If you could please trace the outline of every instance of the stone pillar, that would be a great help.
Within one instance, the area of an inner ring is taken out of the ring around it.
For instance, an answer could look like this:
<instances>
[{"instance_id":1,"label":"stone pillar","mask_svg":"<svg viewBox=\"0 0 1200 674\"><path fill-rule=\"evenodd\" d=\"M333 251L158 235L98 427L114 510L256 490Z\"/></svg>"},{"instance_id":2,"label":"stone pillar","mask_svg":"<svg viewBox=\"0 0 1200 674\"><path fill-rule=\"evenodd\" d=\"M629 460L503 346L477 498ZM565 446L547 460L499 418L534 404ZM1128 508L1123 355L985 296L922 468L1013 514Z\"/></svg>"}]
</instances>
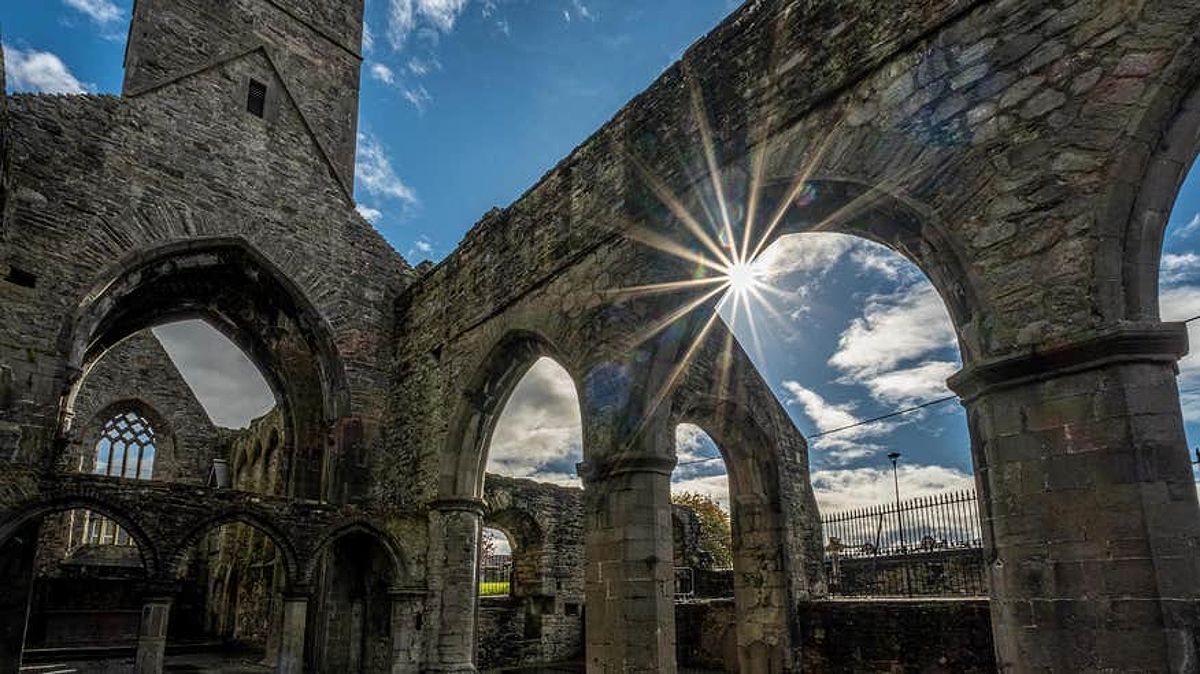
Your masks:
<instances>
[{"instance_id":1,"label":"stone pillar","mask_svg":"<svg viewBox=\"0 0 1200 674\"><path fill-rule=\"evenodd\" d=\"M953 378L950 385L962 396L968 412L992 589L991 613L999 668L1004 672L1193 671L1200 664L1196 635L1200 633L1200 512L1181 420L1174 362L1187 351L1187 336L1182 324L1126 324L1077 343L1046 349L1032 355L974 364Z\"/></svg>"},{"instance_id":2,"label":"stone pillar","mask_svg":"<svg viewBox=\"0 0 1200 674\"><path fill-rule=\"evenodd\" d=\"M675 671L675 648L673 543L670 496L670 476L674 466L674 458L640 457L584 464L579 469L585 480L586 578L586 644L588 673L643 673L669 674Z\"/></svg>"},{"instance_id":3,"label":"stone pillar","mask_svg":"<svg viewBox=\"0 0 1200 674\"><path fill-rule=\"evenodd\" d=\"M173 600L173 594L162 592L153 592L144 597L136 652L135 669L136 674L159 674L163 673L170 611Z\"/></svg>"},{"instance_id":4,"label":"stone pillar","mask_svg":"<svg viewBox=\"0 0 1200 674\"><path fill-rule=\"evenodd\" d=\"M416 674L420 671L421 659L421 627L426 591L422 588L393 588L389 593L391 605L392 654L391 661L391 674Z\"/></svg>"},{"instance_id":5,"label":"stone pillar","mask_svg":"<svg viewBox=\"0 0 1200 674\"><path fill-rule=\"evenodd\" d=\"M440 672L475 672L474 659L476 636L479 550L484 503L477 499L445 499L432 503L430 517L431 537L429 589L432 600L429 619L431 626L430 642L423 671Z\"/></svg>"},{"instance_id":6,"label":"stone pillar","mask_svg":"<svg viewBox=\"0 0 1200 674\"><path fill-rule=\"evenodd\" d=\"M284 593L283 600L282 622L279 647L279 653L276 670L280 674L300 674L304 671L305 659L305 635L308 613L309 595L307 591L290 590Z\"/></svg>"}]
</instances>

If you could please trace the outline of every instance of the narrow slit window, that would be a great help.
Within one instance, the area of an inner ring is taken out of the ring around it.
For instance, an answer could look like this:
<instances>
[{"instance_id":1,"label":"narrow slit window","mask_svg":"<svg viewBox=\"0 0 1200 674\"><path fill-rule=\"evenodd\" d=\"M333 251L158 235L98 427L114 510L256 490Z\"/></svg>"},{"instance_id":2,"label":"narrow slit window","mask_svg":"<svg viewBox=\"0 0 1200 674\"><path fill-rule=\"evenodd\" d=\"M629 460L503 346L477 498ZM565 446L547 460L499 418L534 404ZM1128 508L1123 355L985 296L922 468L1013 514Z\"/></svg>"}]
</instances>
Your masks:
<instances>
[{"instance_id":1,"label":"narrow slit window","mask_svg":"<svg viewBox=\"0 0 1200 674\"><path fill-rule=\"evenodd\" d=\"M265 111L265 104L267 92L267 85L252 78L249 83L247 98L247 111L258 117L264 117Z\"/></svg>"}]
</instances>

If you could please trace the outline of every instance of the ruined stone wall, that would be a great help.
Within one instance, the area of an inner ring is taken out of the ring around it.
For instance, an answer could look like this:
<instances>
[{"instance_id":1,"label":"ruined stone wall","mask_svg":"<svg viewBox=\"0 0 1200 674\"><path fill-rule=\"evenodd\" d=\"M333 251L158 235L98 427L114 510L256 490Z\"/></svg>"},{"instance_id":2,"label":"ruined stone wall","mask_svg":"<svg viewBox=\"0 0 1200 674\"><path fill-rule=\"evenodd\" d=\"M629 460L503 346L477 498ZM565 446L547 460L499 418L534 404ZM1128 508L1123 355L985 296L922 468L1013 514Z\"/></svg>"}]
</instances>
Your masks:
<instances>
[{"instance_id":1,"label":"ruined stone wall","mask_svg":"<svg viewBox=\"0 0 1200 674\"><path fill-rule=\"evenodd\" d=\"M360 421L356 447L370 462L378 459L386 375L385 370L392 297L406 283L407 265L354 210L346 192L333 177L303 117L284 99L265 120L246 113L236 83L252 75L277 88L283 84L265 55L253 52L134 98L82 96L11 96L7 135L13 146L14 201L6 217L5 261L36 276L32 286L0 283L0 297L11 317L0 328L0 363L13 370L14 403L4 417L20 427L20 436L5 451L23 461L33 461L48 448L66 375L59 340L75 308L96 283L135 252L190 238L230 237L247 243L313 302L345 368L348 413ZM369 466L346 478L366 491Z\"/></svg>"},{"instance_id":2,"label":"ruined stone wall","mask_svg":"<svg viewBox=\"0 0 1200 674\"><path fill-rule=\"evenodd\" d=\"M247 428L231 434L228 453L230 473L233 481L233 488L265 494L283 495L285 477L282 473L284 462L283 451L284 423L281 410L277 405L266 413L252 420Z\"/></svg>"},{"instance_id":3,"label":"ruined stone wall","mask_svg":"<svg viewBox=\"0 0 1200 674\"><path fill-rule=\"evenodd\" d=\"M225 437L213 423L152 332L143 331L120 343L106 354L86 375L75 401L71 435L72 446L63 469L89 472L94 469L95 446L104 425L123 403L131 401L148 406L158 417L148 419L164 426L154 428L158 442L152 479L200 484L206 480L212 459L226 457Z\"/></svg>"},{"instance_id":4,"label":"ruined stone wall","mask_svg":"<svg viewBox=\"0 0 1200 674\"><path fill-rule=\"evenodd\" d=\"M288 81L288 92L268 90L268 106L289 97L306 113L314 133L333 163L338 178L348 188L353 185L359 79L362 59L360 53L363 12L363 0L322 1L318 0L240 0L215 4L206 0L139 0L136 4L125 63L124 95L136 95L222 60L258 48L269 48ZM247 82L238 82L238 89L244 102Z\"/></svg>"},{"instance_id":5,"label":"ruined stone wall","mask_svg":"<svg viewBox=\"0 0 1200 674\"><path fill-rule=\"evenodd\" d=\"M789 187L800 173L813 177L814 216L780 226L777 234L804 230L856 197L839 191L847 184L884 186L869 204L895 200L876 216L825 222L823 227L889 243L921 265L952 309L966 360L1026 350L1035 343L1084 334L1121 319L1122 304L1113 293L1089 290L1111 284L1111 274L1092 263L1093 255L1113 242L1105 232L1123 212L1101 212L1110 184L1103 176L1145 169L1120 147L1145 156L1145 140L1113 131L1148 120L1148 101L1176 84L1183 72L1155 67L1177 57L1155 47L1180 38L1165 6L1138 17L1110 2L984 5L951 1L895 5L815 3L800 10L785 2L750 3L687 53L684 65L676 65L511 206L490 212L468 233L457 250L427 273L400 304L402 334L397 344L399 386L393 391L396 453L420 452L410 460L430 490L460 386L507 331L524 328L541 334L563 353L559 360L581 380L587 360L605 358L604 337L578 334L613 318L587 309L604 290L691 277L630 273L609 251L636 225L686 245L692 241L658 199L625 151L685 204L709 175L691 100L695 88L711 122L718 162L732 175L744 175L752 149L767 153L762 185ZM641 263L672 273L677 265L649 254ZM759 46L747 60L735 62L727 56L748 43ZM907 233L894 223L916 213L918 220ZM1032 158L1059 156L1059 168ZM729 198L742 199L747 187L739 183Z\"/></svg>"},{"instance_id":6,"label":"ruined stone wall","mask_svg":"<svg viewBox=\"0 0 1200 674\"><path fill-rule=\"evenodd\" d=\"M485 481L485 525L501 529L507 534L513 547L513 582L510 597L481 598L479 607L478 660L480 667L512 666L573 660L581 655L583 630L584 572L582 493L580 489L489 474Z\"/></svg>"},{"instance_id":7,"label":"ruined stone wall","mask_svg":"<svg viewBox=\"0 0 1200 674\"><path fill-rule=\"evenodd\" d=\"M832 601L805 602L798 607L800 639L802 646L802 671L820 672L867 671L907 671L983 674L997 671L993 658L991 628L987 600L883 600L855 601ZM681 666L738 673L735 624L738 618L730 599L676 604L676 615L678 661Z\"/></svg>"}]
</instances>

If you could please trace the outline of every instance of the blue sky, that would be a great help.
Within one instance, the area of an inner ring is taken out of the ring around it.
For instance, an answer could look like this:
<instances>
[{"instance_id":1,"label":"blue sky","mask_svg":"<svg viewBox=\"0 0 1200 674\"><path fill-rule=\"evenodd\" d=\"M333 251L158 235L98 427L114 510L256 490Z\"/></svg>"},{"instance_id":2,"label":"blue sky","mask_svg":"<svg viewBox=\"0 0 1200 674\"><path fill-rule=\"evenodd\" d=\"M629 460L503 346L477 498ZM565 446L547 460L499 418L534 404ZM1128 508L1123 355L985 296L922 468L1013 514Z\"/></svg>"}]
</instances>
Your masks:
<instances>
[{"instance_id":1,"label":"blue sky","mask_svg":"<svg viewBox=\"0 0 1200 674\"><path fill-rule=\"evenodd\" d=\"M727 0L368 0L361 101L357 196L361 211L411 262L444 257L486 210L511 203L737 5ZM874 244L828 234L782 238L766 255L763 279L780 291L770 294L778 319L760 307L755 311L761 347L755 345L744 313L733 329L805 435L949 394L941 381L958 367L957 349L943 308L920 273L898 256ZM824 508L837 509L890 499L887 451L902 451L901 489L910 496L972 485L963 410L953 401L913 416L812 440L814 483ZM118 93L130 0L37 0L6 8L1 16L11 90ZM500 472L571 482L579 451L578 409L571 380L549 360L537 364L515 393L498 426L489 467ZM199 326L176 326L155 330L215 420L236 427L271 403L269 391L232 345ZM1180 196L1164 251L1163 308L1166 319L1200 315L1200 172L1194 172ZM1181 384L1191 446L1200 443L1200 358L1183 362ZM717 461L678 468L675 486L724 496L724 467ZM716 449L701 433L685 428L679 434L681 461L716 455ZM1193 343L1200 344L1199 321L1192 326Z\"/></svg>"}]
</instances>

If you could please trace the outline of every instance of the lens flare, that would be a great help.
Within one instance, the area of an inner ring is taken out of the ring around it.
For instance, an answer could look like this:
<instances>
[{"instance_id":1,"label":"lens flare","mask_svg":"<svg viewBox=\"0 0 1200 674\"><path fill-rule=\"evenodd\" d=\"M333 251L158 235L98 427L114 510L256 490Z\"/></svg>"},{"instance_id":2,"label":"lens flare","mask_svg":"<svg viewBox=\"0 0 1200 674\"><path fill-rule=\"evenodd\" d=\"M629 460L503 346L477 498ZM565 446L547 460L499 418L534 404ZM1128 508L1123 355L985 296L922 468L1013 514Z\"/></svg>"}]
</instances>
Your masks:
<instances>
[{"instance_id":1,"label":"lens flare","mask_svg":"<svg viewBox=\"0 0 1200 674\"><path fill-rule=\"evenodd\" d=\"M726 270L726 281L731 292L737 294L748 294L760 285L760 272L752 262L735 262Z\"/></svg>"}]
</instances>

